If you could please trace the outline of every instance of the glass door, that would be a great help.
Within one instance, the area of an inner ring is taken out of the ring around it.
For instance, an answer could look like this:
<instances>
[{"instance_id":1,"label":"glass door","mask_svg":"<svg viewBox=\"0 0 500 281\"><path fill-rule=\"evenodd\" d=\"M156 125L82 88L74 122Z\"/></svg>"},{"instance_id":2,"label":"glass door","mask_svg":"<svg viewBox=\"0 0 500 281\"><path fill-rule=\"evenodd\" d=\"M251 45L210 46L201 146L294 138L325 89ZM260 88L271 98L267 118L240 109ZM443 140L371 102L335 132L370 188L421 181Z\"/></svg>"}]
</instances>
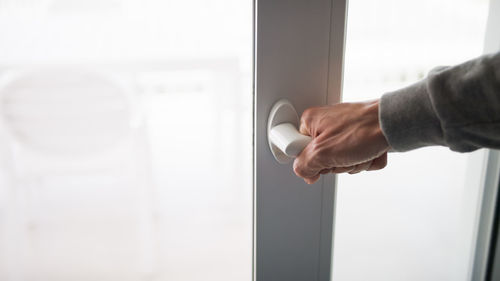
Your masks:
<instances>
[{"instance_id":1,"label":"glass door","mask_svg":"<svg viewBox=\"0 0 500 281\"><path fill-rule=\"evenodd\" d=\"M460 154L441 147L429 147L406 153L390 153L387 167L383 171L340 176L337 197L333 271L333 280L379 280L383 281L416 280L469 280L474 254L475 234L482 193L482 178L485 150L467 154ZM438 66L457 64L482 55L488 7L488 0L401 1L397 0L369 1L354 0L349 3L343 100L348 101L366 100L380 97L383 93L399 89L424 78L431 69Z\"/></svg>"},{"instance_id":2,"label":"glass door","mask_svg":"<svg viewBox=\"0 0 500 281\"><path fill-rule=\"evenodd\" d=\"M253 1L216 0L212 1L144 0L0 0L0 280L60 280L252 280L252 153Z\"/></svg>"},{"instance_id":3,"label":"glass door","mask_svg":"<svg viewBox=\"0 0 500 281\"><path fill-rule=\"evenodd\" d=\"M306 108L340 100L346 5L346 0L208 1L152 0L0 0L0 279L9 281L50 280L215 280L284 280L291 281L330 279L334 191L335 178L328 175L311 188L293 174L291 163L281 165L272 155L266 130L271 109L277 101L286 99L300 114Z\"/></svg>"}]
</instances>

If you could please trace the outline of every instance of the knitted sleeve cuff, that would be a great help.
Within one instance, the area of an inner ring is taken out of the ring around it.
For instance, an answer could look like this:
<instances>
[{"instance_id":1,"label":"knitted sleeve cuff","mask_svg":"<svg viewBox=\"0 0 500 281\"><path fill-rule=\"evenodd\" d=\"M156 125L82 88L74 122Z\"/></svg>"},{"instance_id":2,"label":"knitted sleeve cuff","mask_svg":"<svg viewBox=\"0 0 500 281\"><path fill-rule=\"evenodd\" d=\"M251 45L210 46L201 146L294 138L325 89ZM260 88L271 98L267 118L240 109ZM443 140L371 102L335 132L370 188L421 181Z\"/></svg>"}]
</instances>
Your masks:
<instances>
[{"instance_id":1,"label":"knitted sleeve cuff","mask_svg":"<svg viewBox=\"0 0 500 281\"><path fill-rule=\"evenodd\" d=\"M379 111L379 118L382 131L393 151L398 151L402 152L407 151L421 147L433 145L444 145L443 134L440 122L432 105L427 88L427 78L408 87L392 92L384 94L380 100Z\"/></svg>"}]
</instances>

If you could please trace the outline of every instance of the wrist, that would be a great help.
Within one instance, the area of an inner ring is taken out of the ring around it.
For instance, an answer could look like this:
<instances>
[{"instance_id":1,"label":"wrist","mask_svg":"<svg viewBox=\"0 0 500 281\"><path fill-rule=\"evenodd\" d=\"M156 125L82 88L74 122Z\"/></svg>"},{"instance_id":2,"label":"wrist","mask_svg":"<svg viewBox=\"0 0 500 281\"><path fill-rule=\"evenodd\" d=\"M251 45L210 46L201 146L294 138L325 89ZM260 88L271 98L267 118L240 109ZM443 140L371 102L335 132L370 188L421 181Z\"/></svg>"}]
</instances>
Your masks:
<instances>
[{"instance_id":1,"label":"wrist","mask_svg":"<svg viewBox=\"0 0 500 281\"><path fill-rule=\"evenodd\" d=\"M390 149L390 147L386 137L383 132L381 127L380 116L380 99L375 99L377 100L370 101L366 103L366 109L365 113L367 117L370 121L369 120L371 134L376 145L386 151Z\"/></svg>"}]
</instances>

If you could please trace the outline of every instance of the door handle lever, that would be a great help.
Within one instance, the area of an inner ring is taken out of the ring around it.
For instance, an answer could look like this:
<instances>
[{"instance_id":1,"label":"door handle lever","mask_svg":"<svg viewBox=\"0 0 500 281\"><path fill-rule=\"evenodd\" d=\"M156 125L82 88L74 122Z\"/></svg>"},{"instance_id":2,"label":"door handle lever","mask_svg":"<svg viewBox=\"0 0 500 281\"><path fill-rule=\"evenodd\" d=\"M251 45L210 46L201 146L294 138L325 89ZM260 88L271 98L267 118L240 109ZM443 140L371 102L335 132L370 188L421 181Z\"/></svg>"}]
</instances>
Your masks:
<instances>
[{"instance_id":1,"label":"door handle lever","mask_svg":"<svg viewBox=\"0 0 500 281\"><path fill-rule=\"evenodd\" d=\"M290 123L283 123L273 127L270 132L271 143L276 146L289 157L297 157L300 153L311 140L311 137L300 134L296 127Z\"/></svg>"},{"instance_id":2,"label":"door handle lever","mask_svg":"<svg viewBox=\"0 0 500 281\"><path fill-rule=\"evenodd\" d=\"M268 120L267 134L269 146L272 153L275 158L279 163L284 164L289 162L299 155L300 153L312 139L308 136L300 134L298 130L299 122L299 117L294 107L288 100L282 99L275 103L270 112Z\"/></svg>"}]
</instances>

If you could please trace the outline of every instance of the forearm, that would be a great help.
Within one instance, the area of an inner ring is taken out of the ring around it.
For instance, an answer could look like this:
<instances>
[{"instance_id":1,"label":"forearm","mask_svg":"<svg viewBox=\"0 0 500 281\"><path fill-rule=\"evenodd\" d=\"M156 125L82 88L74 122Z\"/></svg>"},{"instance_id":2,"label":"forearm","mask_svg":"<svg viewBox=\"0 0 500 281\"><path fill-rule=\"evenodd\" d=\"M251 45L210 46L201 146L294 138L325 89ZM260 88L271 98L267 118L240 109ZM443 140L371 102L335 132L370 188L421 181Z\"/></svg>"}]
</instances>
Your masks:
<instances>
[{"instance_id":1,"label":"forearm","mask_svg":"<svg viewBox=\"0 0 500 281\"><path fill-rule=\"evenodd\" d=\"M481 57L454 67L441 68L433 70L426 79L408 87L394 92L385 94L380 101L380 124L384 134L393 150L398 151L405 151L429 145L440 145L447 146L456 151L466 152L482 147L500 148L500 53Z\"/></svg>"}]
</instances>

